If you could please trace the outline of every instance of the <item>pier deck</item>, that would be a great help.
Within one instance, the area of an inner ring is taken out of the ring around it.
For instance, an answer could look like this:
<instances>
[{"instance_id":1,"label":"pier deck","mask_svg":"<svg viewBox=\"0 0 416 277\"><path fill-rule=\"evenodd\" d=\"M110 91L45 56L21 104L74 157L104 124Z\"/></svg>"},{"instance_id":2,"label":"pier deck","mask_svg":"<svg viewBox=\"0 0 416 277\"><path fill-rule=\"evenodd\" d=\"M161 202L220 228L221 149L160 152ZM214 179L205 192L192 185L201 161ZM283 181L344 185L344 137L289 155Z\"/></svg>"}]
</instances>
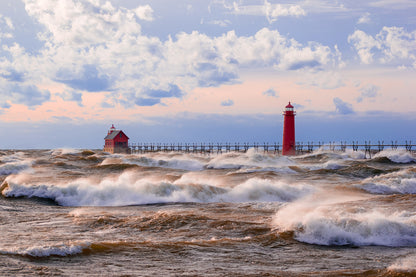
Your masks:
<instances>
[{"instance_id":1,"label":"pier deck","mask_svg":"<svg viewBox=\"0 0 416 277\"><path fill-rule=\"evenodd\" d=\"M281 154L281 145L278 143L170 143L133 143L129 145L132 154L155 152L173 152L196 153L207 153L205 154L215 153L219 154L229 152L246 152L252 148L256 151L261 151L269 153ZM410 152L416 152L416 144L414 144L410 141L405 141L405 143L399 143L396 141L392 141L388 144L385 144L384 141L378 141L378 143L371 143L370 141L366 141L362 144L357 141L351 143L343 142L328 142L330 143L320 142L316 143L312 142L303 143L303 142L296 143L295 149L297 154L303 154L312 152L318 149L333 151L339 151L344 152L348 149L352 149L354 151L365 151L365 156L371 158L371 156L378 152L388 149L396 150L399 149L403 149Z\"/></svg>"}]
</instances>

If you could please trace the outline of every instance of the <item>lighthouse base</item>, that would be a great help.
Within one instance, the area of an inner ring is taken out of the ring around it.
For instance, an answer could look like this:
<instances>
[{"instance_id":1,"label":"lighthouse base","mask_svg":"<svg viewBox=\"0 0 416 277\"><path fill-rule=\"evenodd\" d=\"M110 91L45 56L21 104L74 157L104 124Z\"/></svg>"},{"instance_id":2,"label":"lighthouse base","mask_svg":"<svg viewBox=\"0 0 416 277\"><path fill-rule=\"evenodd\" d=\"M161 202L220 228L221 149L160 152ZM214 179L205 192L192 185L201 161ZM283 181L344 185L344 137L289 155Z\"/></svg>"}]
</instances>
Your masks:
<instances>
[{"instance_id":1,"label":"lighthouse base","mask_svg":"<svg viewBox=\"0 0 416 277\"><path fill-rule=\"evenodd\" d=\"M296 155L296 151L295 148L291 147L287 149L284 149L283 147L282 151L282 155L289 156L291 156Z\"/></svg>"}]
</instances>

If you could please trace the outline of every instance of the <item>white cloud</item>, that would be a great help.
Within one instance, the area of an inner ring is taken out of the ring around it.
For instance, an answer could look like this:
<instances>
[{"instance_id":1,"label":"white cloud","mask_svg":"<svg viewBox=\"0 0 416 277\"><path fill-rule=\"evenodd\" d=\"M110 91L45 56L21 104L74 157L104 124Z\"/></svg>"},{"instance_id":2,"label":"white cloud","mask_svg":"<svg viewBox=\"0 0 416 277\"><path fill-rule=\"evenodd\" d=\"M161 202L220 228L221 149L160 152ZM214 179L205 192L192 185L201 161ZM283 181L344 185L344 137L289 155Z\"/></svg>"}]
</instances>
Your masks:
<instances>
[{"instance_id":1,"label":"white cloud","mask_svg":"<svg viewBox=\"0 0 416 277\"><path fill-rule=\"evenodd\" d=\"M373 60L373 56L372 49L375 48L380 48L379 43L379 42L374 39L371 35L368 35L364 32L360 30L356 30L352 35L348 36L348 42L353 44L355 48L358 53L360 59L362 63L368 64L372 62Z\"/></svg>"},{"instance_id":2,"label":"white cloud","mask_svg":"<svg viewBox=\"0 0 416 277\"><path fill-rule=\"evenodd\" d=\"M173 38L162 41L158 38L141 34L141 27L138 22L137 9L133 10L113 7L110 3L97 0L63 0L58 2L25 0L27 13L44 27L38 38L45 44L37 54L31 54L17 44L4 48L11 58L0 60L0 78L6 83L33 85L41 81L45 83L58 82L66 85L66 92L61 92L61 98L67 101L77 101L80 105L82 96L78 93L107 91L105 103L114 105L118 103L128 106L161 104L161 99L172 97L181 98L186 92L198 87L208 87L239 82L239 70L243 68L274 68L279 70L322 69L333 66L339 62L339 55L328 47L318 43L301 44L295 40L282 35L278 31L264 28L251 36L237 36L234 30L213 38L197 31L190 33L179 33ZM37 104L41 100L48 101L48 95L44 93L44 97L38 97ZM288 8L288 13L296 13ZM7 100L13 102L11 95Z\"/></svg>"},{"instance_id":3,"label":"white cloud","mask_svg":"<svg viewBox=\"0 0 416 277\"><path fill-rule=\"evenodd\" d=\"M367 12L364 14L358 19L357 24L367 24L371 22L370 15L371 14Z\"/></svg>"},{"instance_id":4,"label":"white cloud","mask_svg":"<svg viewBox=\"0 0 416 277\"><path fill-rule=\"evenodd\" d=\"M271 4L266 0L263 5L240 5L234 1L232 6L227 6L232 9L232 13L239 15L264 16L265 16L270 23L274 22L280 17L289 16L293 16L297 17L306 15L306 12L299 5L281 4Z\"/></svg>"},{"instance_id":5,"label":"white cloud","mask_svg":"<svg viewBox=\"0 0 416 277\"><path fill-rule=\"evenodd\" d=\"M145 6L140 6L135 9L135 13L139 19L147 21L152 21L154 20L153 13L154 12L150 5L143 5Z\"/></svg>"},{"instance_id":6,"label":"white cloud","mask_svg":"<svg viewBox=\"0 0 416 277\"><path fill-rule=\"evenodd\" d=\"M7 26L9 29L13 30L15 29L13 24L11 18L8 18L10 17L0 15L0 17L1 21L5 21L4 22Z\"/></svg>"},{"instance_id":7,"label":"white cloud","mask_svg":"<svg viewBox=\"0 0 416 277\"><path fill-rule=\"evenodd\" d=\"M347 8L343 4L338 1L328 0L305 0L300 3L301 8L305 10L309 13L315 13L319 14L326 13L333 13L331 14L340 13L347 13L345 12L351 13L351 10Z\"/></svg>"},{"instance_id":8,"label":"white cloud","mask_svg":"<svg viewBox=\"0 0 416 277\"><path fill-rule=\"evenodd\" d=\"M109 2L93 1L84 0L78 1L73 0L51 1L24 0L27 13L41 23L47 30L41 34L41 39L58 44L62 44L69 45L73 47L83 47L95 44L104 44L109 41L113 41L117 39L121 39L126 35L135 35L140 34L140 25L133 19L135 12L123 8L117 9Z\"/></svg>"},{"instance_id":9,"label":"white cloud","mask_svg":"<svg viewBox=\"0 0 416 277\"><path fill-rule=\"evenodd\" d=\"M13 36L12 32L14 30L14 26L11 19L0 14L0 39L3 38L12 38Z\"/></svg>"},{"instance_id":10,"label":"white cloud","mask_svg":"<svg viewBox=\"0 0 416 277\"><path fill-rule=\"evenodd\" d=\"M410 32L405 31L403 27L383 27L381 31L375 36L371 36L360 30L357 30L348 37L348 42L352 43L362 63L368 64L373 62L374 58L380 63L404 66L415 66L416 60L416 31Z\"/></svg>"},{"instance_id":11,"label":"white cloud","mask_svg":"<svg viewBox=\"0 0 416 277\"><path fill-rule=\"evenodd\" d=\"M224 35L215 39L218 49L225 57L236 61L242 66L260 66L262 67L273 66L279 69L288 70L295 70L305 68L312 68L326 65L333 60L333 56L329 47L316 43L310 43L305 46L292 39L289 39L283 36L277 31L264 28L257 32L254 36L244 37L237 37L233 30Z\"/></svg>"},{"instance_id":12,"label":"white cloud","mask_svg":"<svg viewBox=\"0 0 416 277\"><path fill-rule=\"evenodd\" d=\"M229 20L211 20L213 21L209 21L208 23L213 25L217 25L221 27L226 27L231 24L231 21Z\"/></svg>"},{"instance_id":13,"label":"white cloud","mask_svg":"<svg viewBox=\"0 0 416 277\"><path fill-rule=\"evenodd\" d=\"M408 9L412 7L416 7L416 2L413 0L375 0L377 1L370 2L369 5L370 6L382 8L395 9Z\"/></svg>"}]
</instances>

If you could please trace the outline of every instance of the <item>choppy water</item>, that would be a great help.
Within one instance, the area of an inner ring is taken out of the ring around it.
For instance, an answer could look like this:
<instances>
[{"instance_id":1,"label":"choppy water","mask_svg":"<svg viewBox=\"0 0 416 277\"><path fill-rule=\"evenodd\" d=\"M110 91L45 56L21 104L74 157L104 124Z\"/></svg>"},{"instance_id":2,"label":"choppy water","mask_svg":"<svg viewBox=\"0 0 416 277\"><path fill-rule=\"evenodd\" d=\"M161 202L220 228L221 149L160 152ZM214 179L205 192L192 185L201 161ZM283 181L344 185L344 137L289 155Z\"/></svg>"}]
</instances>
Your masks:
<instances>
[{"instance_id":1,"label":"choppy water","mask_svg":"<svg viewBox=\"0 0 416 277\"><path fill-rule=\"evenodd\" d=\"M104 276L117 275L154 276L196 275L213 276L312 276L365 275L369 276L416 275L416 156L404 151L384 151L368 161L361 152L332 153L328 152L317 152L303 156L285 157L250 150L246 153L230 153L219 155L160 153L137 155L110 155L97 151L59 150L45 151L0 151L0 181L4 198L0 196L0 276L38 275L77 276L81 275Z\"/></svg>"}]
</instances>

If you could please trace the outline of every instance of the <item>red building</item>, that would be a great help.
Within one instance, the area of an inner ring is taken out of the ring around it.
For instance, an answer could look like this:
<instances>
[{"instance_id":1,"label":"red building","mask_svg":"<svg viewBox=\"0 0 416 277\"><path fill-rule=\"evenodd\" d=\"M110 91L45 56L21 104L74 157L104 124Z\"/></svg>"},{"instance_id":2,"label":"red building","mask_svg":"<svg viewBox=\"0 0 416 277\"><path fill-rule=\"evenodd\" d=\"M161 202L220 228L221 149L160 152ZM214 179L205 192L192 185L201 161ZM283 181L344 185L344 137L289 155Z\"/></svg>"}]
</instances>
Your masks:
<instances>
[{"instance_id":1,"label":"red building","mask_svg":"<svg viewBox=\"0 0 416 277\"><path fill-rule=\"evenodd\" d=\"M129 138L125 135L123 131L119 130L116 130L116 129L113 124L112 127L108 130L108 134L107 135L104 139L105 139L104 152L115 153L130 153L130 149L128 146L128 142Z\"/></svg>"}]
</instances>

